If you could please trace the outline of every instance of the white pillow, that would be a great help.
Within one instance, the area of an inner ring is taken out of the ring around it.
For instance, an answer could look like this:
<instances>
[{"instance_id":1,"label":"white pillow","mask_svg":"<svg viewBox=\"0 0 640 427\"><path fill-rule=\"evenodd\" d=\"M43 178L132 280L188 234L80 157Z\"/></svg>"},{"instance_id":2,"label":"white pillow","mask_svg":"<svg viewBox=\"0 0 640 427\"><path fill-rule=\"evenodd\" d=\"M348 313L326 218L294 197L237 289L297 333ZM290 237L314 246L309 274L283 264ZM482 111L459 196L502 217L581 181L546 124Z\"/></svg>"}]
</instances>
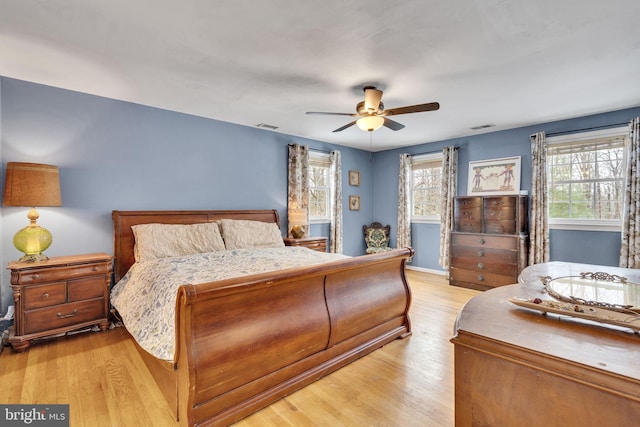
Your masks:
<instances>
[{"instance_id":1,"label":"white pillow","mask_svg":"<svg viewBox=\"0 0 640 427\"><path fill-rule=\"evenodd\" d=\"M132 228L135 238L134 255L137 262L160 258L179 256L225 250L225 246L220 233L219 223L215 222L208 223L188 224L163 224L155 223L134 225Z\"/></svg>"},{"instance_id":2,"label":"white pillow","mask_svg":"<svg viewBox=\"0 0 640 427\"><path fill-rule=\"evenodd\" d=\"M276 223L269 223L258 221L221 219L220 223L225 246L228 249L257 248L267 248L284 247L284 242L279 228Z\"/></svg>"}]
</instances>

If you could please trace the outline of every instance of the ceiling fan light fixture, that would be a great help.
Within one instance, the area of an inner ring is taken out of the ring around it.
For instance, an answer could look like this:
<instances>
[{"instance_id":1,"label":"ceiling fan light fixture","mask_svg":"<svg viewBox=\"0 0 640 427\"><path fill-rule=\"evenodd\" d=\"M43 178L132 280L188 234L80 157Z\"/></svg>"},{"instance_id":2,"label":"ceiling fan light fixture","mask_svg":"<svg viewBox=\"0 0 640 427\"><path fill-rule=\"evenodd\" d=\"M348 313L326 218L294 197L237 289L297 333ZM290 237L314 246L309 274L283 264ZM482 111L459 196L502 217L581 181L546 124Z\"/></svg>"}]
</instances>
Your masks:
<instances>
[{"instance_id":1,"label":"ceiling fan light fixture","mask_svg":"<svg viewBox=\"0 0 640 427\"><path fill-rule=\"evenodd\" d=\"M378 116L366 116L359 118L356 122L356 124L361 130L370 132L379 129L384 123L384 117Z\"/></svg>"}]
</instances>

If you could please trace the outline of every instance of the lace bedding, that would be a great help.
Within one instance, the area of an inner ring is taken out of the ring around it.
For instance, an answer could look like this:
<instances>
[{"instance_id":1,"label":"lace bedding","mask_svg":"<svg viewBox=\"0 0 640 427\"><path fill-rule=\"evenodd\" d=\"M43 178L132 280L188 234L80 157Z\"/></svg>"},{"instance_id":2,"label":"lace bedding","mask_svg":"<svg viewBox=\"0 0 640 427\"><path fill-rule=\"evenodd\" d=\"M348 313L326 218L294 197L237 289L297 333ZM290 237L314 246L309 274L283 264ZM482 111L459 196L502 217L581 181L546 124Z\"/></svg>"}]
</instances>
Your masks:
<instances>
[{"instance_id":1,"label":"lace bedding","mask_svg":"<svg viewBox=\"0 0 640 427\"><path fill-rule=\"evenodd\" d=\"M111 290L111 303L118 311L126 328L143 349L161 360L173 361L175 350L175 311L177 291L181 284L196 284L267 272L330 262L348 257L343 255L317 252L303 247L283 247L262 249L237 249L150 260L134 264L124 277Z\"/></svg>"}]
</instances>

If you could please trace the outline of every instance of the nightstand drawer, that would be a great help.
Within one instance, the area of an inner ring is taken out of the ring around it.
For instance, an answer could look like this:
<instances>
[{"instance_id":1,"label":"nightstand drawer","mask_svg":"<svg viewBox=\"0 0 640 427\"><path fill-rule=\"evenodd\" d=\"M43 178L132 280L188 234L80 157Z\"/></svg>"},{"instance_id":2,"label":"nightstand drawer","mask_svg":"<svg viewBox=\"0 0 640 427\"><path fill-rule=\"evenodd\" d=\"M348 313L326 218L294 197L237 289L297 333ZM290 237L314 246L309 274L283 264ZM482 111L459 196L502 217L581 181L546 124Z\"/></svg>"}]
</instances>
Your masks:
<instances>
[{"instance_id":1,"label":"nightstand drawer","mask_svg":"<svg viewBox=\"0 0 640 427\"><path fill-rule=\"evenodd\" d=\"M106 290L106 281L104 276L96 276L92 277L72 280L68 281L68 301L71 302L103 297Z\"/></svg>"},{"instance_id":2,"label":"nightstand drawer","mask_svg":"<svg viewBox=\"0 0 640 427\"><path fill-rule=\"evenodd\" d=\"M104 298L99 298L93 300L63 304L58 306L28 311L24 311L25 329L25 334L30 334L45 331L53 330L67 326L96 320L104 316Z\"/></svg>"},{"instance_id":3,"label":"nightstand drawer","mask_svg":"<svg viewBox=\"0 0 640 427\"><path fill-rule=\"evenodd\" d=\"M88 265L66 266L60 268L50 267L22 271L20 277L20 284L25 285L54 281L65 280L75 277L83 277L100 274L108 274L111 270L111 265L106 263Z\"/></svg>"},{"instance_id":4,"label":"nightstand drawer","mask_svg":"<svg viewBox=\"0 0 640 427\"><path fill-rule=\"evenodd\" d=\"M24 308L28 310L38 308L66 303L66 289L65 282L58 282L49 284L29 287L24 289Z\"/></svg>"}]
</instances>

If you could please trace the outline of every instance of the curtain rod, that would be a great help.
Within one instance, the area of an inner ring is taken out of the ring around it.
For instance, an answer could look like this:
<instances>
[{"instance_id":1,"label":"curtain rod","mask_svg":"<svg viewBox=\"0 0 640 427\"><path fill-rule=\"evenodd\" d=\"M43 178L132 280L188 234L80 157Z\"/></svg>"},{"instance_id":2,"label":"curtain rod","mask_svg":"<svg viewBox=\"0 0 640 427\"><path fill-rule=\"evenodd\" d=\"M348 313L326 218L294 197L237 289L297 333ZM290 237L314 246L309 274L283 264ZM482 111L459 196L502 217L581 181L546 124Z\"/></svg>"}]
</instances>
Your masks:
<instances>
[{"instance_id":1,"label":"curtain rod","mask_svg":"<svg viewBox=\"0 0 640 427\"><path fill-rule=\"evenodd\" d=\"M425 152L423 153L419 153L409 154L412 156L418 156L422 155L433 154L442 153L442 150L438 150L440 151ZM461 148L457 146L453 146L454 150L456 150L456 151L460 149Z\"/></svg>"},{"instance_id":2,"label":"curtain rod","mask_svg":"<svg viewBox=\"0 0 640 427\"><path fill-rule=\"evenodd\" d=\"M612 124L585 128L573 130L563 131L551 133L546 134L546 137L551 137L583 132L590 131L600 130L618 127L629 125L627 121L626 123L618 123ZM534 136L535 134L530 135Z\"/></svg>"}]
</instances>

